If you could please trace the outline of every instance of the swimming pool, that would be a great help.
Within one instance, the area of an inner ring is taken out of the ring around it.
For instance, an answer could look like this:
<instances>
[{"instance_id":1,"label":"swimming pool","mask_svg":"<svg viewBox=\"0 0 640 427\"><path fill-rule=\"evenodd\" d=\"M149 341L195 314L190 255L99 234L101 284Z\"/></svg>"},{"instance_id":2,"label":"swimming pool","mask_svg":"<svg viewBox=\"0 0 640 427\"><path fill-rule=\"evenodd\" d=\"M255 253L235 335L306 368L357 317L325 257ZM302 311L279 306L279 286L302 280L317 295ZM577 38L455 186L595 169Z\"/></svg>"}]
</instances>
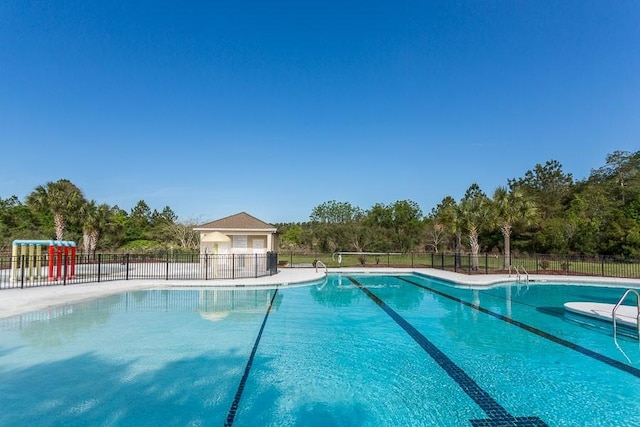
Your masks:
<instances>
[{"instance_id":1,"label":"swimming pool","mask_svg":"<svg viewBox=\"0 0 640 427\"><path fill-rule=\"evenodd\" d=\"M0 320L0 425L144 425L325 426L436 425L440 426L565 425L640 426L640 347L637 341L623 337L613 340L610 325L601 326L565 316L562 303L569 301L616 302L624 290L602 286L530 285L514 284L480 290L452 286L447 282L419 275L335 275L309 286L251 289L190 289L132 292Z\"/></svg>"}]
</instances>

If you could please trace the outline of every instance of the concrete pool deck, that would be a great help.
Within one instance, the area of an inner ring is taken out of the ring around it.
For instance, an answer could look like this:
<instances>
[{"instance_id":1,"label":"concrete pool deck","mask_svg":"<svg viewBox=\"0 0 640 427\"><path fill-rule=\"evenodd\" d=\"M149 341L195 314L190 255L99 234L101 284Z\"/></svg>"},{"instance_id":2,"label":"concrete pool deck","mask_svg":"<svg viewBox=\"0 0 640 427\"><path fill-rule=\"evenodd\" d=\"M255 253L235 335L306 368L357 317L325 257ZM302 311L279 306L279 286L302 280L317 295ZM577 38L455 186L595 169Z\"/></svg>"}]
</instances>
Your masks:
<instances>
[{"instance_id":1,"label":"concrete pool deck","mask_svg":"<svg viewBox=\"0 0 640 427\"><path fill-rule=\"evenodd\" d=\"M256 278L215 280L200 281L196 280L127 280L61 285L57 285L0 290L0 319L51 307L74 303L128 291L179 288L209 288L213 289L246 288L265 286L284 286L299 285L320 280L324 277L324 270L309 268L283 268L275 275ZM401 268L375 268L371 269L353 268L328 269L329 273L360 274L404 274L417 273L443 279L474 288L483 288L497 284L516 281L516 274L488 275L469 275L428 268L421 269ZM529 275L529 281L537 283L582 283L623 286L640 287L640 280L597 277L548 275Z\"/></svg>"}]
</instances>

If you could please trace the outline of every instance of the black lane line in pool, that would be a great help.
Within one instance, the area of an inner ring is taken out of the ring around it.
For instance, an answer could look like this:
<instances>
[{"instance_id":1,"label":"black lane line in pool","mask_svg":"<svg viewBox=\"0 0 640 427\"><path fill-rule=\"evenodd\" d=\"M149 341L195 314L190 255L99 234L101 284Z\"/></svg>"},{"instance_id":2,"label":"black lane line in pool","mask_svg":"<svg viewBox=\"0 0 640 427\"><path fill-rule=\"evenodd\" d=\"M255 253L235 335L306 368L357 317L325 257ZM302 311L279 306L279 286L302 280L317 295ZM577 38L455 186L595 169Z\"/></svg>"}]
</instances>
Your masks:
<instances>
[{"instance_id":1,"label":"black lane line in pool","mask_svg":"<svg viewBox=\"0 0 640 427\"><path fill-rule=\"evenodd\" d=\"M276 296L279 290L276 288L268 307L255 342L237 390L232 404L228 412L226 420L224 424L225 427L229 427L233 425L235 417L244 389L260 340Z\"/></svg>"},{"instance_id":2,"label":"black lane line in pool","mask_svg":"<svg viewBox=\"0 0 640 427\"><path fill-rule=\"evenodd\" d=\"M544 331L492 311L472 303L463 300L427 286L417 283L405 278L397 276L397 278L413 285L424 289L459 303L523 329L529 332L568 348L615 368L628 373L640 379L640 369L625 364L621 362L574 343L570 342Z\"/></svg>"},{"instance_id":3,"label":"black lane line in pool","mask_svg":"<svg viewBox=\"0 0 640 427\"><path fill-rule=\"evenodd\" d=\"M352 277L348 277L351 282L363 292L400 326L411 338L424 349L427 353L459 386L490 418L470 420L473 427L500 427L504 426L531 427L540 427L548 425L538 417L514 417L473 380L463 369L458 366L405 319L374 294Z\"/></svg>"}]
</instances>

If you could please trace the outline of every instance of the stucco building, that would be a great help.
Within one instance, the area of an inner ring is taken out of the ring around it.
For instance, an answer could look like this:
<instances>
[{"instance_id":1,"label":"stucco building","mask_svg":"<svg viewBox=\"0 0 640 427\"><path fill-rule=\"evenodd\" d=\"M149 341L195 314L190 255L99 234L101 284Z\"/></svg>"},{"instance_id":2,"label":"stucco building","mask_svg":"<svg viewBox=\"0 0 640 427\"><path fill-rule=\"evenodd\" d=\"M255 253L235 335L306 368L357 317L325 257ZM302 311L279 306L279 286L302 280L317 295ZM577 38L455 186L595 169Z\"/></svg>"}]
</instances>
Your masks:
<instances>
[{"instance_id":1,"label":"stucco building","mask_svg":"<svg viewBox=\"0 0 640 427\"><path fill-rule=\"evenodd\" d=\"M252 216L245 212L242 212L229 216L194 227L194 231L198 232L200 236L200 254L264 254L278 251L277 231L276 227Z\"/></svg>"}]
</instances>

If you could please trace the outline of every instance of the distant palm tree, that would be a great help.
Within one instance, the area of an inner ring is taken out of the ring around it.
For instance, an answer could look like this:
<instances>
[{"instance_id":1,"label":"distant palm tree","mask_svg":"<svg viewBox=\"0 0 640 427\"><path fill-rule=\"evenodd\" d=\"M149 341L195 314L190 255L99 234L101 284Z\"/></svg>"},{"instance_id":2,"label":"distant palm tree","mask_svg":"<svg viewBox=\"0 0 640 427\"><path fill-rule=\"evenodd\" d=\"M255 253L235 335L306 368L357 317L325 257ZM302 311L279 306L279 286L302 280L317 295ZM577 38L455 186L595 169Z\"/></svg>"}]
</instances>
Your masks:
<instances>
[{"instance_id":1,"label":"distant palm tree","mask_svg":"<svg viewBox=\"0 0 640 427\"><path fill-rule=\"evenodd\" d=\"M90 250L92 254L94 254L97 246L98 241L100 236L105 230L113 225L111 220L112 216L112 211L110 207L106 204L102 204L97 207L94 222L94 227L90 234Z\"/></svg>"},{"instance_id":2,"label":"distant palm tree","mask_svg":"<svg viewBox=\"0 0 640 427\"><path fill-rule=\"evenodd\" d=\"M82 240L84 252L87 256L91 253L91 248L92 234L97 227L97 217L96 219L97 211L97 206L95 200L91 200L81 206L80 211L82 226L83 236Z\"/></svg>"},{"instance_id":3,"label":"distant palm tree","mask_svg":"<svg viewBox=\"0 0 640 427\"><path fill-rule=\"evenodd\" d=\"M100 235L104 229L108 226L111 213L109 206L105 204L97 205L94 199L82 205L80 209L80 214L82 218L83 242L83 249L86 254L94 254L95 252Z\"/></svg>"},{"instance_id":4,"label":"distant palm tree","mask_svg":"<svg viewBox=\"0 0 640 427\"><path fill-rule=\"evenodd\" d=\"M498 187L494 193L492 202L494 214L504 238L504 269L510 269L510 239L512 232L513 226L518 223L526 225L530 224L537 215L537 210L532 200L528 199L520 188L516 187L509 191L504 187Z\"/></svg>"},{"instance_id":5,"label":"distant palm tree","mask_svg":"<svg viewBox=\"0 0 640 427\"><path fill-rule=\"evenodd\" d=\"M56 240L63 240L65 229L65 217L77 210L85 200L81 190L68 180L62 179L55 182L49 182L44 186L38 186L26 199L27 204L41 210L47 210L52 213L54 222L55 236Z\"/></svg>"},{"instance_id":6,"label":"distant palm tree","mask_svg":"<svg viewBox=\"0 0 640 427\"><path fill-rule=\"evenodd\" d=\"M479 266L478 255L480 247L479 242L479 233L481 228L487 224L490 214L488 199L477 184L473 183L467 190L465 195L459 205L462 221L468 234L472 257L472 266L473 270L478 270Z\"/></svg>"},{"instance_id":7,"label":"distant palm tree","mask_svg":"<svg viewBox=\"0 0 640 427\"><path fill-rule=\"evenodd\" d=\"M446 196L436 209L435 217L436 223L442 224L445 229L455 237L455 244L454 242L456 256L455 259L456 267L460 265L460 261L462 248L462 219L459 207L455 200L451 196Z\"/></svg>"}]
</instances>

